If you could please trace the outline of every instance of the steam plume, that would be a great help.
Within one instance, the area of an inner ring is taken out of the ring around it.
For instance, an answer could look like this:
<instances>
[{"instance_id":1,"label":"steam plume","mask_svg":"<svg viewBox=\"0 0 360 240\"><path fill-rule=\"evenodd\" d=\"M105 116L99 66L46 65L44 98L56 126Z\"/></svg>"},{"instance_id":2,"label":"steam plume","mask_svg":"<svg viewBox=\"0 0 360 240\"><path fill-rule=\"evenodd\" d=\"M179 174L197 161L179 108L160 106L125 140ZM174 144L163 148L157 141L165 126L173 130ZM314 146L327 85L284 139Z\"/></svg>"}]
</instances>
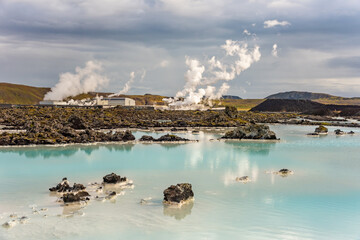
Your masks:
<instances>
[{"instance_id":1,"label":"steam plume","mask_svg":"<svg viewBox=\"0 0 360 240\"><path fill-rule=\"evenodd\" d=\"M130 74L130 78L125 84L125 85L122 90L121 90L117 93L109 95L108 97L110 97L119 96L119 95L127 93L130 89L131 87L131 83L134 81L135 77L135 72L131 72ZM145 78L145 75L144 76Z\"/></svg>"},{"instance_id":2,"label":"steam plume","mask_svg":"<svg viewBox=\"0 0 360 240\"><path fill-rule=\"evenodd\" d=\"M44 100L62 100L68 97L97 90L97 89L102 87L106 85L109 81L107 77L100 75L103 69L101 63L93 61L88 61L84 68L76 67L75 72L77 73L72 73L68 72L60 74L59 81L44 97Z\"/></svg>"},{"instance_id":3,"label":"steam plume","mask_svg":"<svg viewBox=\"0 0 360 240\"><path fill-rule=\"evenodd\" d=\"M184 109L191 108L205 100L208 102L215 99L218 99L228 91L229 85L225 82L235 79L243 71L247 69L255 62L259 61L261 57L261 54L259 50L259 46L255 45L253 48L249 48L247 44L239 41L227 40L225 44L220 47L225 51L225 59L230 57L230 64L219 60L214 56L206 62L206 66L198 60L187 57L185 63L189 68L185 75L185 80L186 82L183 90L177 92L174 99L163 99L168 102L170 107ZM216 87L211 85L219 82L224 81L218 91L216 91Z\"/></svg>"},{"instance_id":4,"label":"steam plume","mask_svg":"<svg viewBox=\"0 0 360 240\"><path fill-rule=\"evenodd\" d=\"M277 44L274 44L273 47L272 51L272 55L275 57L278 57Z\"/></svg>"}]
</instances>

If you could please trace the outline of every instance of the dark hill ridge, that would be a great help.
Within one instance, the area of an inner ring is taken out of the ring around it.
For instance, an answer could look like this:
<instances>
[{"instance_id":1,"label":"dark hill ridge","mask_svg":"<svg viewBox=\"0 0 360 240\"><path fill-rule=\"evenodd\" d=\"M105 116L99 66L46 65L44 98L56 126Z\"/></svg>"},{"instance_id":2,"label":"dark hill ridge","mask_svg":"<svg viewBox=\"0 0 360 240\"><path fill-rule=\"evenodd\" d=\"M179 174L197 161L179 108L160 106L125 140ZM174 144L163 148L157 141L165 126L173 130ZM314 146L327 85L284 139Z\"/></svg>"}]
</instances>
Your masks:
<instances>
[{"instance_id":1,"label":"dark hill ridge","mask_svg":"<svg viewBox=\"0 0 360 240\"><path fill-rule=\"evenodd\" d=\"M330 104L328 105L315 102L308 100L303 100L281 99L268 99L255 107L249 111L268 112L295 112L307 114L320 115L330 115L339 114L345 116L350 116L360 115L360 106L354 105L338 105Z\"/></svg>"},{"instance_id":2,"label":"dark hill ridge","mask_svg":"<svg viewBox=\"0 0 360 240\"><path fill-rule=\"evenodd\" d=\"M241 97L232 95L224 95L223 94L222 99L243 99Z\"/></svg>"},{"instance_id":3,"label":"dark hill ridge","mask_svg":"<svg viewBox=\"0 0 360 240\"><path fill-rule=\"evenodd\" d=\"M291 91L287 92L283 92L271 95L265 98L268 99L284 99L303 100L311 100L325 98L342 99L341 97L335 96L329 94L321 93L304 92L298 91Z\"/></svg>"}]
</instances>

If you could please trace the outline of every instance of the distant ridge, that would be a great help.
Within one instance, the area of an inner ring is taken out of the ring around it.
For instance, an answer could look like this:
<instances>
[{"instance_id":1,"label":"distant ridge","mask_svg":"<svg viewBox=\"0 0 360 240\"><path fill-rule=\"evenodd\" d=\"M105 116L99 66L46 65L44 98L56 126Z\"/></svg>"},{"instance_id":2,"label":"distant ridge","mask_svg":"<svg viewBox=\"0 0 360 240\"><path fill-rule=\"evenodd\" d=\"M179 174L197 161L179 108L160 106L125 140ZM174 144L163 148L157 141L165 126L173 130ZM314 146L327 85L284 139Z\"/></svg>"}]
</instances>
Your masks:
<instances>
[{"instance_id":1,"label":"distant ridge","mask_svg":"<svg viewBox=\"0 0 360 240\"><path fill-rule=\"evenodd\" d=\"M302 100L311 100L327 98L336 99L342 99L342 97L334 96L329 94L321 93L304 92L298 91L291 91L287 92L282 92L270 95L271 96L266 97L266 99L283 99Z\"/></svg>"},{"instance_id":2,"label":"distant ridge","mask_svg":"<svg viewBox=\"0 0 360 240\"><path fill-rule=\"evenodd\" d=\"M50 91L50 88L45 88L33 87L24 85L7 83L0 83L0 104L36 104L43 99L44 95L49 91Z\"/></svg>"},{"instance_id":3,"label":"distant ridge","mask_svg":"<svg viewBox=\"0 0 360 240\"><path fill-rule=\"evenodd\" d=\"M330 115L339 114L345 116L345 115L358 116L360 113L360 105L341 105L327 104L323 104L309 100L304 100L282 99L268 99L266 100L250 110L250 111L267 112L295 112L307 114L318 115Z\"/></svg>"},{"instance_id":4,"label":"distant ridge","mask_svg":"<svg viewBox=\"0 0 360 240\"><path fill-rule=\"evenodd\" d=\"M223 94L222 99L243 99L241 97L232 95L224 95Z\"/></svg>"}]
</instances>

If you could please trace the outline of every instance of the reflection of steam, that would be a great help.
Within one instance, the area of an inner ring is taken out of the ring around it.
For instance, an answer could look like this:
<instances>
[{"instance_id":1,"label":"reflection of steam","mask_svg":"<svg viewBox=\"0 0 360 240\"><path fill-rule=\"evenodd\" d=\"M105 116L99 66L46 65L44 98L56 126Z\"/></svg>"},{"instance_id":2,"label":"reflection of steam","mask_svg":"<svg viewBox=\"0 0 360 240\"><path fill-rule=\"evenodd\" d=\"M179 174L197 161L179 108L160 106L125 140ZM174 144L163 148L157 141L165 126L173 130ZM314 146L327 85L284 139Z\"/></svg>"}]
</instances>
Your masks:
<instances>
[{"instance_id":1,"label":"reflection of steam","mask_svg":"<svg viewBox=\"0 0 360 240\"><path fill-rule=\"evenodd\" d=\"M259 170L257 165L255 163L252 167L248 158L243 158L238 162L237 169L238 170L234 171L230 170L226 172L223 179L224 181L224 185L227 186L235 183L236 181L234 180L238 177L247 176L251 171L251 175L250 177L251 181L256 182L258 177L258 174Z\"/></svg>"},{"instance_id":2,"label":"reflection of steam","mask_svg":"<svg viewBox=\"0 0 360 240\"><path fill-rule=\"evenodd\" d=\"M87 61L85 68L76 67L75 74L69 72L60 74L59 82L45 95L44 100L62 100L70 96L74 96L79 94L86 93L97 90L100 87L102 87L108 83L109 79L106 77L101 75L102 67L101 63L92 61Z\"/></svg>"},{"instance_id":3,"label":"reflection of steam","mask_svg":"<svg viewBox=\"0 0 360 240\"><path fill-rule=\"evenodd\" d=\"M163 99L169 103L169 106L178 109L187 109L195 107L205 100L210 104L212 99L218 99L227 92L229 88L228 84L223 83L217 92L215 87L209 84L214 84L220 81L231 81L242 72L250 67L255 62L259 61L261 56L259 49L259 46L255 46L253 49L249 49L247 44L231 40L227 40L225 44L221 46L225 51L226 56L229 58L237 58L229 64L226 64L219 60L218 61L214 55L207 63L206 68L199 60L186 57L186 64L189 68L185 75L186 82L183 90L178 91L174 99ZM204 88L198 88L201 86L207 86Z\"/></svg>"},{"instance_id":4,"label":"reflection of steam","mask_svg":"<svg viewBox=\"0 0 360 240\"><path fill-rule=\"evenodd\" d=\"M180 207L176 207L165 205L164 204L163 214L166 216L174 217L176 220L180 220L191 214L191 210L192 210L194 203L194 201L189 201L188 203L184 204Z\"/></svg>"}]
</instances>

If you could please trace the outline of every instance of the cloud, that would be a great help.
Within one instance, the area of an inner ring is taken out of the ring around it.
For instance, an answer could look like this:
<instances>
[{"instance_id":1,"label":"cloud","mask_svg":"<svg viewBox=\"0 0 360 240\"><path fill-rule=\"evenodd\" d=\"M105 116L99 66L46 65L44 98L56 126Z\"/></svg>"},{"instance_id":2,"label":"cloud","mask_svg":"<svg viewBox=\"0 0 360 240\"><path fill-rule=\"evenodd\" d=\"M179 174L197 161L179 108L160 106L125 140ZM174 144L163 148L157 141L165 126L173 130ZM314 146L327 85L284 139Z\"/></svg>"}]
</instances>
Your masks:
<instances>
[{"instance_id":1,"label":"cloud","mask_svg":"<svg viewBox=\"0 0 360 240\"><path fill-rule=\"evenodd\" d=\"M278 47L276 43L275 45L274 43L272 51L272 55L275 57L278 57L278 53L277 48Z\"/></svg>"},{"instance_id":2,"label":"cloud","mask_svg":"<svg viewBox=\"0 0 360 240\"><path fill-rule=\"evenodd\" d=\"M353 56L349 57L339 57L331 58L329 61L328 59L327 65L332 68L347 68L360 69L360 56Z\"/></svg>"},{"instance_id":3,"label":"cloud","mask_svg":"<svg viewBox=\"0 0 360 240\"><path fill-rule=\"evenodd\" d=\"M264 28L270 28L278 26L285 26L292 25L287 21L283 21L279 22L278 20L274 19L275 20L270 20L264 21Z\"/></svg>"}]
</instances>

